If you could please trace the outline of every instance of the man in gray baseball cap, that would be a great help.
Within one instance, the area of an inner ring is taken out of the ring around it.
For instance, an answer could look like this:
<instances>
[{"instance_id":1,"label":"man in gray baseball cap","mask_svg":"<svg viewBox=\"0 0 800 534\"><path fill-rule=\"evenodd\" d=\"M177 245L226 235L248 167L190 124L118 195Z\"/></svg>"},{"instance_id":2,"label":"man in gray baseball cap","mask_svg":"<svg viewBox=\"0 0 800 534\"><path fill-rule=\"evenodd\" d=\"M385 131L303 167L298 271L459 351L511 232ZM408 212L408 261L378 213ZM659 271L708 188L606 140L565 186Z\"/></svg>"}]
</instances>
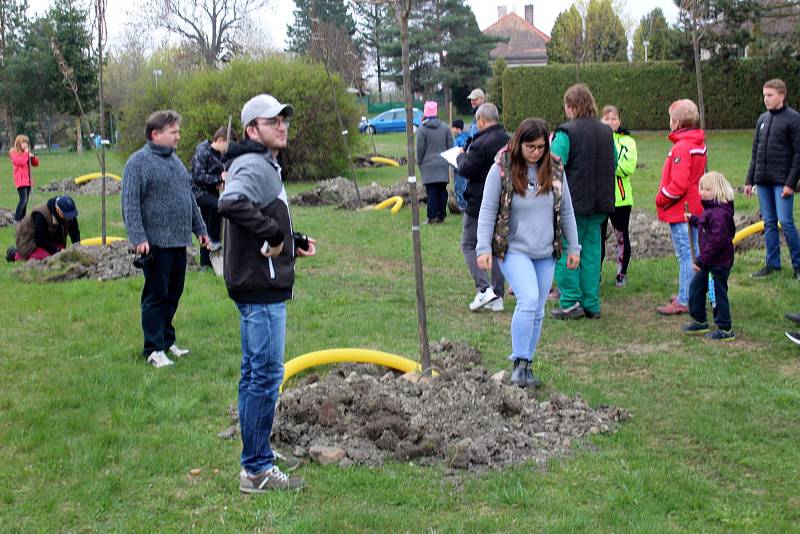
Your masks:
<instances>
[{"instance_id":1,"label":"man in gray baseball cap","mask_svg":"<svg viewBox=\"0 0 800 534\"><path fill-rule=\"evenodd\" d=\"M228 152L231 162L225 188L218 203L219 213L228 220L225 226L224 278L229 296L234 302L240 314L240 328L242 356L238 409L242 439L241 470L239 480L240 491L244 493L261 493L273 490L299 489L303 484L302 478L288 476L279 469L269 442L279 390L284 374L283 362L286 327L286 301L292 298L295 258L315 255L315 239L294 232L280 166L276 158L280 150L287 147L289 120L295 109L289 104L283 104L270 95L263 94L250 99L242 109L241 118L244 129L244 141L230 146Z\"/></svg>"}]
</instances>

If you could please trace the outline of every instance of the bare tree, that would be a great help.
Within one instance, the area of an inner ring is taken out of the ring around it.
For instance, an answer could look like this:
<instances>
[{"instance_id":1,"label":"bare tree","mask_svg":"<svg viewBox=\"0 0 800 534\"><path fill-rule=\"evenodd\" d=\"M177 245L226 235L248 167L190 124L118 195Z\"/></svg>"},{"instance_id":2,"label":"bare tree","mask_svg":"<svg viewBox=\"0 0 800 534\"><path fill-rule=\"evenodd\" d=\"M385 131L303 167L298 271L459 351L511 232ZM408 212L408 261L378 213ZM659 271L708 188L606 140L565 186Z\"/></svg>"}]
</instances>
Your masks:
<instances>
[{"instance_id":1,"label":"bare tree","mask_svg":"<svg viewBox=\"0 0 800 534\"><path fill-rule=\"evenodd\" d=\"M248 21L253 14L268 4L270 0L141 0L139 4L139 12L145 14L142 19L143 25L150 29L163 29L192 44L198 51L207 65L214 68L220 61L227 61L239 50L238 39L239 33L247 30Z\"/></svg>"},{"instance_id":2,"label":"bare tree","mask_svg":"<svg viewBox=\"0 0 800 534\"><path fill-rule=\"evenodd\" d=\"M705 119L703 89L703 83L701 65L701 55L700 40L705 32L705 28L701 23L707 16L707 4L701 0L680 0L680 15L684 22L685 26L690 33L693 50L696 79L698 98L698 105L700 117L700 125L701 129L705 130Z\"/></svg>"}]
</instances>

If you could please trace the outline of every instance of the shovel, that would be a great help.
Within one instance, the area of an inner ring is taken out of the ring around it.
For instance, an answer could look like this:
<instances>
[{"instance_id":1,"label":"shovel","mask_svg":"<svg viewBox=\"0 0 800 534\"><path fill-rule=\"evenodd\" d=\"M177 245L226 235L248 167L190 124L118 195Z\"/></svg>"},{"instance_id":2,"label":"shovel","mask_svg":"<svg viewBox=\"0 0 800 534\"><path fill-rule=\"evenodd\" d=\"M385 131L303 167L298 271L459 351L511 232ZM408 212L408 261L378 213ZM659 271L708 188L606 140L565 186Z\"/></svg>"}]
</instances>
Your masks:
<instances>
[{"instance_id":1,"label":"shovel","mask_svg":"<svg viewBox=\"0 0 800 534\"><path fill-rule=\"evenodd\" d=\"M689 240L691 259L693 265L696 260L695 255L694 240L691 225L687 220L688 241ZM688 201L684 203L685 211L687 214L689 211L689 205Z\"/></svg>"},{"instance_id":2,"label":"shovel","mask_svg":"<svg viewBox=\"0 0 800 534\"><path fill-rule=\"evenodd\" d=\"M223 248L221 245L220 247L209 252L209 259L216 276L223 276L224 270L224 261ZM226 140L227 142L226 146L229 145L231 136L232 116L229 115L228 120ZM222 218L220 237L224 236L225 226L225 218ZM224 181L223 183L223 189L224 187Z\"/></svg>"}]
</instances>

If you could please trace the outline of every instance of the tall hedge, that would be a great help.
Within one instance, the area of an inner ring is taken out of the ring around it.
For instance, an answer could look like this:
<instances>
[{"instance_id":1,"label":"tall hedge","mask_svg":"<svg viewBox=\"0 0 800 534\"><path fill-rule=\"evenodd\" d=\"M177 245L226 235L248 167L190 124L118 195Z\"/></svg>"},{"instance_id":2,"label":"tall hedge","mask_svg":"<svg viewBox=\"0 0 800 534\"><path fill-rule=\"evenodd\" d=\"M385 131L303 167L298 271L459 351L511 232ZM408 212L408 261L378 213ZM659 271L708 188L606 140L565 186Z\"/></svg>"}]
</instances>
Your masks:
<instances>
[{"instance_id":1,"label":"tall hedge","mask_svg":"<svg viewBox=\"0 0 800 534\"><path fill-rule=\"evenodd\" d=\"M624 124L630 129L663 130L668 128L668 105L679 98L689 98L697 102L697 94L694 70L688 71L678 62L595 64L581 66L579 70L573 65L554 65L543 67L508 68L503 75L503 111L506 129L514 130L524 118L531 116L544 117L553 127L566 120L563 109L563 96L566 89L577 81L587 84L593 92L599 108L607 104L613 104L620 108ZM795 108L800 102L800 65L797 61L775 66L756 60L741 60L726 67L703 63L703 72L706 127L710 129L752 129L758 115L765 110L761 94L763 83L770 78L782 78L789 87L787 103Z\"/></svg>"},{"instance_id":2,"label":"tall hedge","mask_svg":"<svg viewBox=\"0 0 800 534\"><path fill-rule=\"evenodd\" d=\"M144 125L147 115L158 107L172 107L182 115L181 136L178 154L187 165L197 144L204 139L208 139L218 127L225 125L229 114L233 116L233 126L241 137L242 131L240 115L243 104L253 96L262 93L272 94L282 102L290 103L296 108L289 131L289 146L281 155L286 179L301 180L316 180L341 175L347 167L347 157L326 74L322 66L304 61L277 57L259 61L243 60L233 62L220 71L207 70L177 75L164 83L169 83L169 93L161 96L161 105L157 107L147 80L138 96L125 109L121 130L124 136L133 138L121 143L123 152L130 153L142 146ZM334 88L351 144L356 145L358 141L357 119L359 115L354 97L346 92L345 85L338 76L334 76Z\"/></svg>"}]
</instances>

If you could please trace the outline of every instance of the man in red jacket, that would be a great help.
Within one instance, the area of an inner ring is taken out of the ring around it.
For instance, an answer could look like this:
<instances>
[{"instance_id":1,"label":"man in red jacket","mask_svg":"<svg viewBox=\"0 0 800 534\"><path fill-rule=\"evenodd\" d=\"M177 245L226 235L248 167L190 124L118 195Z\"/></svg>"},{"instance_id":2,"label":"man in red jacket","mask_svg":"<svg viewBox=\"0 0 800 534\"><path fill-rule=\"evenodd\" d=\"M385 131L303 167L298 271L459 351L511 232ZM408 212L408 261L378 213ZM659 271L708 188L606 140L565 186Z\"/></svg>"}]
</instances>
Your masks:
<instances>
[{"instance_id":1,"label":"man in red jacket","mask_svg":"<svg viewBox=\"0 0 800 534\"><path fill-rule=\"evenodd\" d=\"M693 277L692 258L687 224L684 218L684 207L687 202L691 215L699 216L703 210L699 193L699 179L704 173L707 162L707 149L704 138L704 130L697 128L699 111L694 101L683 99L672 103L669 109L672 149L667 156L662 172L662 177L656 199L657 212L659 220L670 224L671 237L676 255L679 261L679 294L668 304L657 308L658 313L664 315L674 315L688 312L689 286ZM697 228L692 228L695 252L697 254Z\"/></svg>"}]
</instances>

